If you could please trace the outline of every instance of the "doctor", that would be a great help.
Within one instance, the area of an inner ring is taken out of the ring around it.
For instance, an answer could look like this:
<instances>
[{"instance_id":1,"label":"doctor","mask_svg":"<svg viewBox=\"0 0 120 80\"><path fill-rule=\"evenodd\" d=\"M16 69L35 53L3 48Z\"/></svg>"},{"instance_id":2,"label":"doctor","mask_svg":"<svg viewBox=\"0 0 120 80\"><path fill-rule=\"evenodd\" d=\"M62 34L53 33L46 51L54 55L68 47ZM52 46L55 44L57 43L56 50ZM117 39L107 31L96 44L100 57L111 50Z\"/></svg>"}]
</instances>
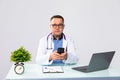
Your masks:
<instances>
[{"instance_id":1,"label":"doctor","mask_svg":"<svg viewBox=\"0 0 120 80\"><path fill-rule=\"evenodd\" d=\"M72 39L71 39L63 33L64 27L65 27L64 22L64 18L62 16L58 15L55 15L51 17L50 21L50 25L51 33L40 39L38 50L36 58L36 62L39 64L44 65L59 64L76 64L78 62L78 58L75 52L75 49L74 44ZM60 54L57 51L58 48L64 48L64 52Z\"/></svg>"}]
</instances>

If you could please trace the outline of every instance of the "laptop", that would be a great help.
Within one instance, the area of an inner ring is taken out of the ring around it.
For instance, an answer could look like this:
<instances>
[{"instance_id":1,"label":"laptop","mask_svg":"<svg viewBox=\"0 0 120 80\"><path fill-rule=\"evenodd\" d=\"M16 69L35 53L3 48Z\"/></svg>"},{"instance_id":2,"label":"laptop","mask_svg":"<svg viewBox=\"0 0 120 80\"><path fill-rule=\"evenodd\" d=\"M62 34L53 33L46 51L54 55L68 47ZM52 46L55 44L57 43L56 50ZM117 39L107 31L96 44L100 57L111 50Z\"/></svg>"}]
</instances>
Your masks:
<instances>
[{"instance_id":1,"label":"laptop","mask_svg":"<svg viewBox=\"0 0 120 80\"><path fill-rule=\"evenodd\" d=\"M89 65L85 66L75 67L71 68L78 71L87 72L85 73L90 72L97 71L107 69L109 66L115 53L115 51L108 51L110 52L105 52L95 53L93 54L91 60L90 59Z\"/></svg>"}]
</instances>

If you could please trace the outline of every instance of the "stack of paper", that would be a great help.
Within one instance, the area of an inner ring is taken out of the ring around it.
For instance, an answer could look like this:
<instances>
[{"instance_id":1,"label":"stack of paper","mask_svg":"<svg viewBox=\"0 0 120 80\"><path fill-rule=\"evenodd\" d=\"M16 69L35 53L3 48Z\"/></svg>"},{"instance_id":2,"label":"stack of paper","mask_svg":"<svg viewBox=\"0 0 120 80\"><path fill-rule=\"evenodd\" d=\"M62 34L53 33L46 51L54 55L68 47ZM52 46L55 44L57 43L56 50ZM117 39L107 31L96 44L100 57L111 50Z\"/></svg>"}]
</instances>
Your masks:
<instances>
[{"instance_id":1,"label":"stack of paper","mask_svg":"<svg viewBox=\"0 0 120 80\"><path fill-rule=\"evenodd\" d=\"M63 73L64 72L62 66L42 66L43 73Z\"/></svg>"}]
</instances>

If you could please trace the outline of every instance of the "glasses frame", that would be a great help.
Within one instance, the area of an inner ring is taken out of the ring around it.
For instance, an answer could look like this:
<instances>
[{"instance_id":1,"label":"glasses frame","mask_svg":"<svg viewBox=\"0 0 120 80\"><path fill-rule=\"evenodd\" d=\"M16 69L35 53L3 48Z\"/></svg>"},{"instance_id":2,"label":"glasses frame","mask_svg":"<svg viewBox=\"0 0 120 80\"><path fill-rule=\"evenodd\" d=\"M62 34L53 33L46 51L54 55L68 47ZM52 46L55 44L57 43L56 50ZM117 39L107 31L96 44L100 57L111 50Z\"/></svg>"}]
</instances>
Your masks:
<instances>
[{"instance_id":1,"label":"glasses frame","mask_svg":"<svg viewBox=\"0 0 120 80\"><path fill-rule=\"evenodd\" d=\"M52 27L56 29L57 28L64 28L65 25L63 24L51 24Z\"/></svg>"}]
</instances>

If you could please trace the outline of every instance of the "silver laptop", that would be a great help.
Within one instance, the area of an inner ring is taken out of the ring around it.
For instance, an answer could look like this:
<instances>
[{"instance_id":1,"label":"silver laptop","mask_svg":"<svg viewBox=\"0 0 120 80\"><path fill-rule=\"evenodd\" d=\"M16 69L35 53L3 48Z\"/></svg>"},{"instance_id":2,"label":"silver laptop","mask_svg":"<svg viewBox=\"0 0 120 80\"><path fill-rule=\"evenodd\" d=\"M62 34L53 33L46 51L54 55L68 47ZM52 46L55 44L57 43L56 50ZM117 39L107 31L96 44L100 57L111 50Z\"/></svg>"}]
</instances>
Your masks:
<instances>
[{"instance_id":1,"label":"silver laptop","mask_svg":"<svg viewBox=\"0 0 120 80\"><path fill-rule=\"evenodd\" d=\"M88 66L87 66L73 67L72 69L79 71L86 72L90 72L102 70L107 69L109 66L115 53L115 51L108 51L110 52L105 52L95 53L93 54Z\"/></svg>"}]
</instances>

